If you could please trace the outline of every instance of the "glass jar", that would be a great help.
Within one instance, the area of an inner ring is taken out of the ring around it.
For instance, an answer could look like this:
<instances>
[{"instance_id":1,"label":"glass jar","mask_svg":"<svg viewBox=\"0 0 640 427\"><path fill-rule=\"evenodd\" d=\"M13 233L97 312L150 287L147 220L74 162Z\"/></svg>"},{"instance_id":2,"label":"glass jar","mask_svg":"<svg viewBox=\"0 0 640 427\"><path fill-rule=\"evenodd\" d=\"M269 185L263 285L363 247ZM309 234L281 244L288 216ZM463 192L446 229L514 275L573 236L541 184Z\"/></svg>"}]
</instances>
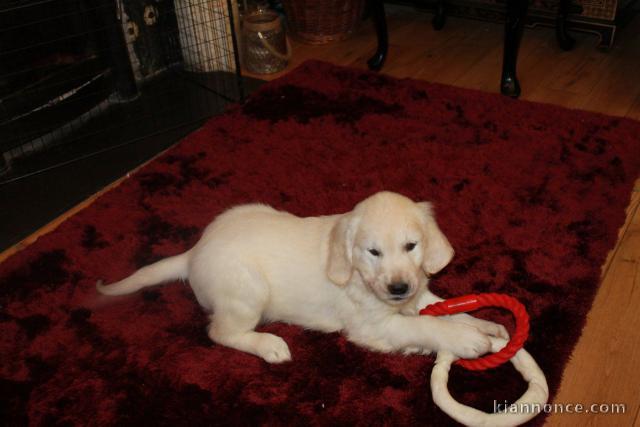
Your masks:
<instances>
[{"instance_id":1,"label":"glass jar","mask_svg":"<svg viewBox=\"0 0 640 427\"><path fill-rule=\"evenodd\" d=\"M243 64L248 71L259 74L268 74L281 71L286 68L290 55L290 48L280 16L275 12L265 7L258 7L245 14L243 21Z\"/></svg>"}]
</instances>

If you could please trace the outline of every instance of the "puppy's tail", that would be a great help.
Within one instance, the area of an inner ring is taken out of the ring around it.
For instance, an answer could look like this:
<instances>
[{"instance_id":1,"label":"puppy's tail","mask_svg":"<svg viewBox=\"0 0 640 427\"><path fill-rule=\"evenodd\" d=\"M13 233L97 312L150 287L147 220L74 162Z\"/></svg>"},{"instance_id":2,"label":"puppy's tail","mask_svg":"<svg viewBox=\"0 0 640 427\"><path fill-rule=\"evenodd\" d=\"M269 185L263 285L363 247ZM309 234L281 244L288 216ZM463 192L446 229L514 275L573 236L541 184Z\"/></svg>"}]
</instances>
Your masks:
<instances>
[{"instance_id":1,"label":"puppy's tail","mask_svg":"<svg viewBox=\"0 0 640 427\"><path fill-rule=\"evenodd\" d=\"M188 271L189 251L182 254L163 259L155 263L140 269L130 276L120 281L106 286L100 279L96 284L97 291L102 294L111 296L122 295L133 293L143 288L171 280L188 278Z\"/></svg>"}]
</instances>

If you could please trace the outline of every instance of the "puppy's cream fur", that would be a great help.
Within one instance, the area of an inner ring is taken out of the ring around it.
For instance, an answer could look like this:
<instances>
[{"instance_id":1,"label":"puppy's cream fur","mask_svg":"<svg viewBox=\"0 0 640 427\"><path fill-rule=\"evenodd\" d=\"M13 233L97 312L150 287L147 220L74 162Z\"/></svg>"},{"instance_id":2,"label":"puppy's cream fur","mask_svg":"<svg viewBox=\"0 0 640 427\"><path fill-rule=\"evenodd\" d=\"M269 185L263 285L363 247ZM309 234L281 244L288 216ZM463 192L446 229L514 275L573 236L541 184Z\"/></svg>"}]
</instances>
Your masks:
<instances>
[{"instance_id":1,"label":"puppy's cream fur","mask_svg":"<svg viewBox=\"0 0 640 427\"><path fill-rule=\"evenodd\" d=\"M283 339L272 334L256 332L255 327L262 322L282 321L325 332L342 331L352 341L368 348L385 352L395 351L427 353L444 349L464 358L473 358L490 350L488 335L508 337L502 326L465 315L443 317L417 316L419 309L439 299L428 290L428 276L444 268L453 257L454 251L436 223L429 202L416 203L398 193L382 192L365 199L350 212L338 215L302 218L258 204L240 206L223 213L208 226L201 239L191 250L140 269L128 278L108 286L98 285L98 290L105 295L123 295L167 280L188 279L199 303L210 313L209 337L217 343L257 355L272 363L291 360L289 348Z\"/></svg>"}]
</instances>

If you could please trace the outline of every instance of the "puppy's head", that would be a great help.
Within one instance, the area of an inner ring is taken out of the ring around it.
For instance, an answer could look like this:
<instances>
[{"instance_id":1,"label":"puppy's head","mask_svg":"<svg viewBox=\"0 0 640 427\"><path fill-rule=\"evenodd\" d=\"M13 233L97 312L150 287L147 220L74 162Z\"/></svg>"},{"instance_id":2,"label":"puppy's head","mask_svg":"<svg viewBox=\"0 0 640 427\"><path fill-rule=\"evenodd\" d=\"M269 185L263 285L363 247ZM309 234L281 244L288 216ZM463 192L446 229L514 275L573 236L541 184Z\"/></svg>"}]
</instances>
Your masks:
<instances>
[{"instance_id":1,"label":"puppy's head","mask_svg":"<svg viewBox=\"0 0 640 427\"><path fill-rule=\"evenodd\" d=\"M381 300L391 305L402 305L415 295L425 276L438 272L449 263L455 252L435 222L431 206L428 202L416 203L409 199L396 193L382 192L369 197L357 205L352 212L342 215L332 230L330 241L327 274L334 283L344 285L349 282L354 274L358 274L369 289Z\"/></svg>"}]
</instances>

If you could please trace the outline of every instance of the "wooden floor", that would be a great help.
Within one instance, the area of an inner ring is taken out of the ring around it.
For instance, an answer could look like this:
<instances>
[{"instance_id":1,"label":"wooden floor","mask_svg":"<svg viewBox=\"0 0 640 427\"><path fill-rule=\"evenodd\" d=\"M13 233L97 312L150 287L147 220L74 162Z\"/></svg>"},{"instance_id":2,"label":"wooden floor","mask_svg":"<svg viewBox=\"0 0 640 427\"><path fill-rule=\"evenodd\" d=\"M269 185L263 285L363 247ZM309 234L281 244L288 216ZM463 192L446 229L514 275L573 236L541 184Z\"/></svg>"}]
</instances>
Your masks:
<instances>
[{"instance_id":1,"label":"wooden floor","mask_svg":"<svg viewBox=\"0 0 640 427\"><path fill-rule=\"evenodd\" d=\"M627 222L620 232L620 239L603 267L603 282L588 319L587 326L569 364L556 402L567 404L626 404L626 412L620 415L578 414L551 415L548 425L572 426L577 425L640 426L640 330L640 198L640 181L636 181L635 191L630 196ZM608 51L597 50L597 36L576 33L578 45L572 52L563 52L556 46L553 30L546 28L526 29L521 47L518 70L523 90L522 99L548 103L640 119L640 15L618 33L615 47ZM389 8L390 52L383 72L398 77L408 77L493 92L498 92L502 52L502 25L450 18L442 32L433 31L430 24L431 15L400 7ZM325 60L337 64L365 68L367 59L375 49L375 38L370 22L366 22L350 40L323 46L308 46L293 42L293 57L289 69L310 58ZM90 199L18 246L0 254L0 260L34 240L35 236L52 230L61 220L91 203ZM259 76L271 80L279 75Z\"/></svg>"}]
</instances>

